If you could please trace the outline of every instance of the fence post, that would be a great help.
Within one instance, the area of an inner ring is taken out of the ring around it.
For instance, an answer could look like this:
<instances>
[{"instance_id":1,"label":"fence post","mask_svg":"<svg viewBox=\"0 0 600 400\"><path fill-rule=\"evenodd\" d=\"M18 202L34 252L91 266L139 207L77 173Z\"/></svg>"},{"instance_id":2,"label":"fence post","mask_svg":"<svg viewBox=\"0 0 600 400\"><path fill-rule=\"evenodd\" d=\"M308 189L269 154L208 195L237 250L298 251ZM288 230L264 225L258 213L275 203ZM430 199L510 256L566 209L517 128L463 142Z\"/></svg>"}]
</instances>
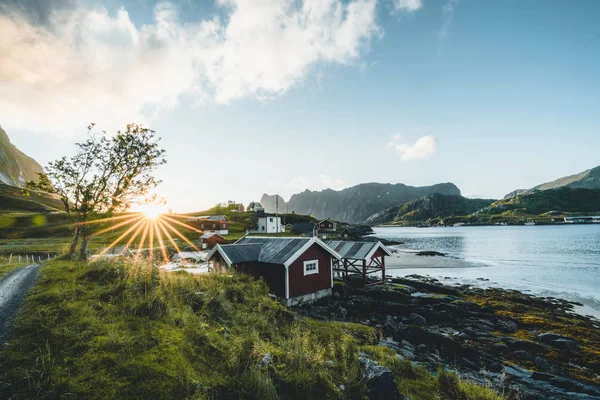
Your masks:
<instances>
[{"instance_id":1,"label":"fence post","mask_svg":"<svg viewBox=\"0 0 600 400\"><path fill-rule=\"evenodd\" d=\"M26 263L29 263L29 255L26 255Z\"/></svg>"},{"instance_id":2,"label":"fence post","mask_svg":"<svg viewBox=\"0 0 600 400\"><path fill-rule=\"evenodd\" d=\"M48 256L48 260L50 260L50 254L46 255Z\"/></svg>"},{"instance_id":3,"label":"fence post","mask_svg":"<svg viewBox=\"0 0 600 400\"><path fill-rule=\"evenodd\" d=\"M9 257L9 264L11 264L12 260L12 252Z\"/></svg>"},{"instance_id":4,"label":"fence post","mask_svg":"<svg viewBox=\"0 0 600 400\"><path fill-rule=\"evenodd\" d=\"M21 256L19 253L18 258L18 262L20 265L21 261Z\"/></svg>"}]
</instances>

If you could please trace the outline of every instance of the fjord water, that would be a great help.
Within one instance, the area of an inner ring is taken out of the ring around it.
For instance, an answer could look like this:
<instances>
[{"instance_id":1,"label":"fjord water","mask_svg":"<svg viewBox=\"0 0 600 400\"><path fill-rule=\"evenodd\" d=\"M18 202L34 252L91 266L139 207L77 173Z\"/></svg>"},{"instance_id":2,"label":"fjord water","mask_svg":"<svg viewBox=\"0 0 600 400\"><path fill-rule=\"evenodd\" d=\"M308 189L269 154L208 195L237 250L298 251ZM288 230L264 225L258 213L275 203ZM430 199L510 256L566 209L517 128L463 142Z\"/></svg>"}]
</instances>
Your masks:
<instances>
[{"instance_id":1,"label":"fjord water","mask_svg":"<svg viewBox=\"0 0 600 400\"><path fill-rule=\"evenodd\" d=\"M470 262L471 267L464 268L464 263L458 268L413 268L388 271L392 275L402 276L412 274L428 275L439 279L445 283L463 282L481 286L493 286L519 290L538 295L562 298L579 302L585 305L578 311L600 317L600 225L512 226L455 227L441 228L375 228L376 237L396 240L405 243L394 247L402 251L432 250L441 252Z\"/></svg>"}]
</instances>

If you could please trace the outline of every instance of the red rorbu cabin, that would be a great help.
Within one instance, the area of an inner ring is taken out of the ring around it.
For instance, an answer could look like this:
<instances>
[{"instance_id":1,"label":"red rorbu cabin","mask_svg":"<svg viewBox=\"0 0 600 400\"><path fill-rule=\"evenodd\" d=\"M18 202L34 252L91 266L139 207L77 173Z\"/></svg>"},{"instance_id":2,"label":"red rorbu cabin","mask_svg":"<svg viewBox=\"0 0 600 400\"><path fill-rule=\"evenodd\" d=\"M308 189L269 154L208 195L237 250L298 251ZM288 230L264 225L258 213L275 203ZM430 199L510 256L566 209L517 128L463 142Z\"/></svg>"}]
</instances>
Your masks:
<instances>
[{"instance_id":1,"label":"red rorbu cabin","mask_svg":"<svg viewBox=\"0 0 600 400\"><path fill-rule=\"evenodd\" d=\"M318 238L276 237L258 237L248 236L231 245L217 245L207 256L206 260L214 266L221 266L264 279L272 293L283 299L286 305L290 306L312 301L331 294L333 285L333 262L339 258L338 254Z\"/></svg>"}]
</instances>

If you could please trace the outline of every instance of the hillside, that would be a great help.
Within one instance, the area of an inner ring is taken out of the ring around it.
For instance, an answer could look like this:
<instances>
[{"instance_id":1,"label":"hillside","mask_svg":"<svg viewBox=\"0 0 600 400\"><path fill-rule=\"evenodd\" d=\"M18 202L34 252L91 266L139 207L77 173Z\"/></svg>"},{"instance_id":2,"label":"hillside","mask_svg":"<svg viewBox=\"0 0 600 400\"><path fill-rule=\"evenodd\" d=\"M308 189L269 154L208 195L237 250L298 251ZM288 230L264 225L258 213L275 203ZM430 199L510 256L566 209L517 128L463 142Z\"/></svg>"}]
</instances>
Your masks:
<instances>
[{"instance_id":1,"label":"hillside","mask_svg":"<svg viewBox=\"0 0 600 400\"><path fill-rule=\"evenodd\" d=\"M600 189L600 166L579 173L556 179L556 180L538 185L530 189L518 189L508 194L503 198L506 200L510 199L518 195L527 194L537 190L549 190L564 187L575 189Z\"/></svg>"},{"instance_id":2,"label":"hillside","mask_svg":"<svg viewBox=\"0 0 600 400\"><path fill-rule=\"evenodd\" d=\"M359 223L364 221L370 216L387 208L400 205L408 201L416 199L432 193L437 193L451 195L460 195L460 191L453 183L443 183L430 186L416 187L399 184L365 183L338 191L327 189L320 191L314 191L306 190L300 193L292 195L289 201L283 205L279 204L280 209L284 208L289 212L294 212L298 214L313 215L317 218L331 218L338 221L353 223ZM268 212L273 212L264 205L273 203L272 196L264 195L261 202Z\"/></svg>"},{"instance_id":3,"label":"hillside","mask_svg":"<svg viewBox=\"0 0 600 400\"><path fill-rule=\"evenodd\" d=\"M63 210L62 202L57 198L47 193L24 189L0 183L0 213L7 212L51 212Z\"/></svg>"},{"instance_id":4,"label":"hillside","mask_svg":"<svg viewBox=\"0 0 600 400\"><path fill-rule=\"evenodd\" d=\"M380 398L399 398L398 390L413 400L450 398L499 400L492 390L468 384L447 373L431 375L423 366L414 365L389 348L378 345L378 335L374 327L352 322L320 321L300 316L269 297L266 283L241 274L207 274L167 273L144 263L122 260L115 262L105 261L89 264L55 260L43 266L34 292L28 296L9 343L0 347L0 398L22 399L45 398L128 399L365 399L368 390L378 392ZM386 373L371 376L361 372L361 361L368 359L382 366L373 370ZM382 397L382 393L393 388L397 397Z\"/></svg>"},{"instance_id":5,"label":"hillside","mask_svg":"<svg viewBox=\"0 0 600 400\"><path fill-rule=\"evenodd\" d=\"M491 204L496 200L488 199L471 199L456 195L446 195L434 193L418 199L410 201L400 206L392 207L369 217L366 222L373 225L390 223L395 224L413 224L419 222L425 222L435 219L441 219L456 216L464 216L475 212Z\"/></svg>"},{"instance_id":6,"label":"hillside","mask_svg":"<svg viewBox=\"0 0 600 400\"><path fill-rule=\"evenodd\" d=\"M562 187L553 189L529 191L526 193L517 195L509 199L500 200L481 210L481 213L490 214L499 214L507 212L517 212L529 214L540 214L553 211L557 213L581 213L596 212L600 211L600 189L586 189L578 188L574 189L567 187Z\"/></svg>"},{"instance_id":7,"label":"hillside","mask_svg":"<svg viewBox=\"0 0 600 400\"><path fill-rule=\"evenodd\" d=\"M0 182L13 186L24 187L25 183L32 180L37 180L37 173L42 172L42 168L36 161L19 150L11 143L7 134L0 125Z\"/></svg>"}]
</instances>

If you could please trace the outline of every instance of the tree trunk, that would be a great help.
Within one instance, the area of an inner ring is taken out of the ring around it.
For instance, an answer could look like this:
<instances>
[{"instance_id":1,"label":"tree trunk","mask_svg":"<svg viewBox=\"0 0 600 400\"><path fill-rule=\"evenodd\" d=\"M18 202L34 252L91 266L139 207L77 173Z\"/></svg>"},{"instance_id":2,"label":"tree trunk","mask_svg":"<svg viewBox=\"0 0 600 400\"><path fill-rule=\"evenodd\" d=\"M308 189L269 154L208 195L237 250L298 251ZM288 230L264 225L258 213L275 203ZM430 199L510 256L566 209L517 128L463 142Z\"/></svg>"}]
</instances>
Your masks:
<instances>
[{"instance_id":1,"label":"tree trunk","mask_svg":"<svg viewBox=\"0 0 600 400\"><path fill-rule=\"evenodd\" d=\"M82 241L80 248L80 254L79 256L81 260L87 260L88 258L88 247L89 239L87 229L82 227L81 231Z\"/></svg>"},{"instance_id":2,"label":"tree trunk","mask_svg":"<svg viewBox=\"0 0 600 400\"><path fill-rule=\"evenodd\" d=\"M74 258L76 252L76 248L78 244L80 235L80 232L81 226L78 224L75 225L75 230L73 236L73 238L71 244L69 248L68 256L72 258Z\"/></svg>"}]
</instances>

